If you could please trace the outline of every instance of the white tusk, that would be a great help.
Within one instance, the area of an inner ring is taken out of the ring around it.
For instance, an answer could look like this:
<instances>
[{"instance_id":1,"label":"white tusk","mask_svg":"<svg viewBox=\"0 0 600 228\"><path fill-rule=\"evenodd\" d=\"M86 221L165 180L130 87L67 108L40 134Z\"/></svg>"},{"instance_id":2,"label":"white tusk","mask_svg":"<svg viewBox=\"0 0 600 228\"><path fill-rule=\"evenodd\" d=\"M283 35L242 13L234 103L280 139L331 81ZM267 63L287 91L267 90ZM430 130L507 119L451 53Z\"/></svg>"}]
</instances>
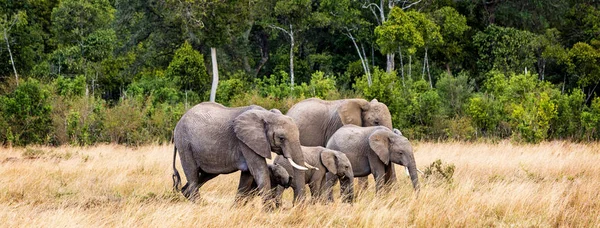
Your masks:
<instances>
[{"instance_id":1,"label":"white tusk","mask_svg":"<svg viewBox=\"0 0 600 228\"><path fill-rule=\"evenodd\" d=\"M417 168L417 171L421 173L423 175L425 175L424 172L423 172Z\"/></svg>"},{"instance_id":2,"label":"white tusk","mask_svg":"<svg viewBox=\"0 0 600 228\"><path fill-rule=\"evenodd\" d=\"M409 176L410 176L410 175L409 171L407 167L405 167L406 175Z\"/></svg>"},{"instance_id":3,"label":"white tusk","mask_svg":"<svg viewBox=\"0 0 600 228\"><path fill-rule=\"evenodd\" d=\"M306 167L310 169L320 170L316 167L312 166L309 164L305 162L304 164L305 166Z\"/></svg>"},{"instance_id":4,"label":"white tusk","mask_svg":"<svg viewBox=\"0 0 600 228\"><path fill-rule=\"evenodd\" d=\"M295 163L291 158L287 158L291 165L295 168L301 170L305 170L305 171L309 169L305 167L303 167Z\"/></svg>"}]
</instances>

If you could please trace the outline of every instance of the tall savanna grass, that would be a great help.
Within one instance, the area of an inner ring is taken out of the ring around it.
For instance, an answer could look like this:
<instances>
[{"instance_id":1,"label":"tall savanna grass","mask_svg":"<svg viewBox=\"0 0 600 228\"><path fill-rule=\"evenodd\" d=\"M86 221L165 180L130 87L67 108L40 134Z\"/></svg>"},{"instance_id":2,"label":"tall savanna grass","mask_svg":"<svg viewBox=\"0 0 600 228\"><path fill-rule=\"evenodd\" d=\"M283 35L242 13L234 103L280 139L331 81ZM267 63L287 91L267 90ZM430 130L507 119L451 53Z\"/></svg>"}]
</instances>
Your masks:
<instances>
[{"instance_id":1,"label":"tall savanna grass","mask_svg":"<svg viewBox=\"0 0 600 228\"><path fill-rule=\"evenodd\" d=\"M245 206L233 206L239 173L218 176L202 187L200 192L202 200L196 203L189 202L181 194L172 192L172 145L143 146L134 148L115 145L102 145L91 147L36 147L0 149L0 226L7 227L221 227L228 226L255 227L290 226L301 227L403 227L407 226L428 227L448 226L455 227L524 226L596 227L600 225L600 143L584 144L557 141L531 145L517 145L506 141L494 144L476 143L414 143L416 160L419 168L424 170L437 160L442 160L442 166L455 166L452 177L445 179L437 175L420 176L421 190L416 195L402 167L397 167L398 182L386 192L375 194L372 177L369 188L358 196L353 205L341 203L291 205L291 190L286 191L283 208L272 212L263 212L259 196Z\"/></svg>"}]
</instances>

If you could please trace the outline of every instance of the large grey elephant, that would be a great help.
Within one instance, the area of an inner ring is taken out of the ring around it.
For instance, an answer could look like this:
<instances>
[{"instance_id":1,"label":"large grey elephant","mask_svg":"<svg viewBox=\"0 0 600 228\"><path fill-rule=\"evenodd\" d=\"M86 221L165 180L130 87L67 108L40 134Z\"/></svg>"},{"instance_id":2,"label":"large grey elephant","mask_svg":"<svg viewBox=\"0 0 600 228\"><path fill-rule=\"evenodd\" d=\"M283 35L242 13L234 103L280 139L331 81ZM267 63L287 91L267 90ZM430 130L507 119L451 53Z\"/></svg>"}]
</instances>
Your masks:
<instances>
[{"instance_id":1,"label":"large grey elephant","mask_svg":"<svg viewBox=\"0 0 600 228\"><path fill-rule=\"evenodd\" d=\"M313 200L324 200L326 195L323 190L325 183L326 172L335 175L341 181L342 196L344 202L352 202L354 193L353 181L354 177L351 164L349 160L344 153L319 146L315 147L308 147L302 146L303 155L307 164L312 167L305 173L305 183L308 184ZM277 155L274 161L274 164L280 165L289 172L293 170L291 165L287 159L280 155ZM281 198L284 188L278 188L276 194L276 202L281 202ZM295 187L296 182L293 182L291 187Z\"/></svg>"},{"instance_id":2,"label":"large grey elephant","mask_svg":"<svg viewBox=\"0 0 600 228\"><path fill-rule=\"evenodd\" d=\"M175 189L180 184L180 177L175 165L176 156L179 151L181 164L188 182L181 190L184 195L192 201L197 198L198 190L202 185L220 174L226 174L241 170L241 175L238 190L238 196L244 196L255 180L266 207L271 207L272 197L269 169L266 160L271 158L271 152L284 156L295 168L292 174L294 181L302 183L305 178L303 173L308 169L297 164L305 164L300 145L298 129L293 120L277 111L268 111L258 106L252 106L229 108L215 102L204 102L193 107L184 114L175 127L174 140L175 145L173 163L174 174L173 175ZM297 200L304 196L303 188L294 188L294 199Z\"/></svg>"},{"instance_id":3,"label":"large grey elephant","mask_svg":"<svg viewBox=\"0 0 600 228\"><path fill-rule=\"evenodd\" d=\"M331 136L340 128L344 125L351 124L364 127L373 126L383 126L392 129L392 124L391 115L387 106L383 103L379 102L375 99L369 101L362 99L347 99L327 101L316 98L311 98L302 101L294 105L286 114L294 119L301 133L300 138L300 143L304 146L321 146L325 147ZM367 185L367 177L359 178L359 189L364 189ZM395 172L393 169L389 174L389 180L395 181Z\"/></svg>"},{"instance_id":4,"label":"large grey elephant","mask_svg":"<svg viewBox=\"0 0 600 228\"><path fill-rule=\"evenodd\" d=\"M412 146L408 139L400 134L399 131L393 131L385 127L380 126L368 127L360 127L353 125L345 125L334 134L332 136L328 143L327 148L340 151L346 154L352 165L353 171L355 177L363 177L373 173L375 179L377 192L383 187L383 185L390 182L390 174L393 169L392 163L401 165L406 167L409 173L415 191L419 189L418 175ZM328 181L332 178L328 176Z\"/></svg>"}]
</instances>

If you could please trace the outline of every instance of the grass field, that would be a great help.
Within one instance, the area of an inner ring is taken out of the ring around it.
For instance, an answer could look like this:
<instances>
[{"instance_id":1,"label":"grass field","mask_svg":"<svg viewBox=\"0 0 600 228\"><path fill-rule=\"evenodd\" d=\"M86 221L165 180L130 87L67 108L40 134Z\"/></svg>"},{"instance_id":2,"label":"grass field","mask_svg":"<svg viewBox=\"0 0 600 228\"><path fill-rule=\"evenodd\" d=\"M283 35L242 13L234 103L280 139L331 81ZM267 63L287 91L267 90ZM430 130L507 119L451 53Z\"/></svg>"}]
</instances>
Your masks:
<instances>
[{"instance_id":1,"label":"grass field","mask_svg":"<svg viewBox=\"0 0 600 228\"><path fill-rule=\"evenodd\" d=\"M449 226L454 227L524 226L593 227L600 227L600 143L580 144L565 142L547 142L536 145L516 145L509 142L502 142L495 144L473 143L414 143L416 162L422 171L439 158L443 165L455 165L455 171L451 180L435 175L420 179L422 187L417 197L401 167L397 167L398 181L389 192L375 196L372 178L370 188L358 197L353 205L340 203L291 206L291 190L286 191L283 209L264 213L258 196L247 206L233 207L239 173L219 176L201 188L201 202L191 204L179 194L171 191L171 173L172 145L148 146L133 148L115 145L102 145L91 147L57 147L0 148L0 227L11 227L219 227L226 226L259 227L288 226L301 227L404 227L408 226L425 227Z\"/></svg>"}]
</instances>

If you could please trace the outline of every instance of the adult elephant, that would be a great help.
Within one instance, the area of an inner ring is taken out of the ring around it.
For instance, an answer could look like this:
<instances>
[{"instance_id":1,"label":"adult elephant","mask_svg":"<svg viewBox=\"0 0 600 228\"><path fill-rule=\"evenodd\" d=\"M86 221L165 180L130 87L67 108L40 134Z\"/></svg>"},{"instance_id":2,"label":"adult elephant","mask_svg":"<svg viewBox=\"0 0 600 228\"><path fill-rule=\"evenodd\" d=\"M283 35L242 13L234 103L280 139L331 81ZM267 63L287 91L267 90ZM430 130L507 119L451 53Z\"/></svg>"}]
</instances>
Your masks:
<instances>
[{"instance_id":1,"label":"adult elephant","mask_svg":"<svg viewBox=\"0 0 600 228\"><path fill-rule=\"evenodd\" d=\"M292 175L294 181L303 182L306 168L296 164L305 164L299 141L299 131L293 120L277 111L268 111L258 106L252 106L229 108L215 102L204 102L193 107L184 114L175 127L174 140L175 145L173 163L174 175L173 173L174 187L178 188L180 181L180 177L175 165L176 154L179 150L181 164L188 182L181 190L184 196L193 201L197 198L199 189L202 185L220 174L226 174L241 170L241 175L238 190L238 196L244 196L255 181L266 206L269 207L272 199L269 170L266 159L271 157L271 151L283 156L296 168ZM295 201L304 195L303 188L294 188Z\"/></svg>"},{"instance_id":2,"label":"adult elephant","mask_svg":"<svg viewBox=\"0 0 600 228\"><path fill-rule=\"evenodd\" d=\"M321 146L325 147L331 136L341 127L348 124L365 127L372 126L383 126L392 129L392 124L391 115L387 106L375 99L369 101L362 99L347 99L327 101L316 98L311 98L302 101L294 105L286 114L294 119L301 133L300 138L300 143L304 146ZM358 178L359 189L365 189L367 185L367 177ZM396 180L394 168L389 174L389 179L392 181Z\"/></svg>"},{"instance_id":3,"label":"adult elephant","mask_svg":"<svg viewBox=\"0 0 600 228\"><path fill-rule=\"evenodd\" d=\"M408 139L401 135L400 133L381 126L367 127L360 127L353 125L346 125L339 129L331 138L328 143L327 148L340 151L346 154L352 165L353 171L355 177L363 177L372 173L375 178L377 192L383 187L383 185L390 182L390 174L393 169L392 163L401 165L406 167L409 173L415 191L419 189L418 175L412 146ZM328 177L328 182L332 178Z\"/></svg>"}]
</instances>

